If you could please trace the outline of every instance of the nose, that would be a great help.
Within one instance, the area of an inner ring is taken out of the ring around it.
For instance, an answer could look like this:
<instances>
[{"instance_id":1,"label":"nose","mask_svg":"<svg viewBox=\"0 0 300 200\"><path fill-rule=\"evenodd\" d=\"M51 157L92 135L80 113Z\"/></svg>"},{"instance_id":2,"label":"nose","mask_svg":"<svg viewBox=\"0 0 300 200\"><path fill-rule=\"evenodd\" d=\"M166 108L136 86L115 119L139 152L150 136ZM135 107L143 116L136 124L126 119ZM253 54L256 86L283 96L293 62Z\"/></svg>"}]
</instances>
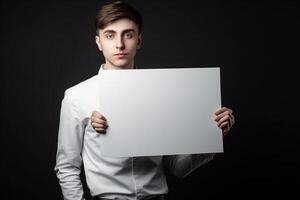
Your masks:
<instances>
[{"instance_id":1,"label":"nose","mask_svg":"<svg viewBox=\"0 0 300 200\"><path fill-rule=\"evenodd\" d=\"M123 38L121 35L120 38L119 36L117 40L116 47L117 49L122 50L125 48L125 44L124 43Z\"/></svg>"}]
</instances>

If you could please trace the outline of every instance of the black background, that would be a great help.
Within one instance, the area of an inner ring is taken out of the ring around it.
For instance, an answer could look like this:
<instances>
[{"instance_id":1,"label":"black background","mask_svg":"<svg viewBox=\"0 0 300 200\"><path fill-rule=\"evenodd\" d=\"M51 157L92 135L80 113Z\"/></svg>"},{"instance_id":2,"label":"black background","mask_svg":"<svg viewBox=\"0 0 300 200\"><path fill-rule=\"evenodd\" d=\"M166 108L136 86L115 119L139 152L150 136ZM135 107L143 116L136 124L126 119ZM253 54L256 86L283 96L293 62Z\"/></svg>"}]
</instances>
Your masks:
<instances>
[{"instance_id":1,"label":"black background","mask_svg":"<svg viewBox=\"0 0 300 200\"><path fill-rule=\"evenodd\" d=\"M170 190L167 199L193 199L232 198L239 199L263 197L284 197L289 200L293 194L298 196L300 162L298 145L300 138L299 134L298 83L299 77L295 70L299 67L299 4L294 1L274 1L270 3L266 1L142 1L128 1L141 12L144 19L143 44L137 55L136 64L139 68L190 67L222 66L222 104L235 110L236 123L229 135L224 138L224 153L217 155L215 159L183 180L168 176ZM60 106L64 90L96 74L99 67L104 61L95 44L93 22L96 11L105 1L65 1L56 2L32 1L1 1L1 141L1 199L62 199L61 192L54 171Z\"/></svg>"}]
</instances>

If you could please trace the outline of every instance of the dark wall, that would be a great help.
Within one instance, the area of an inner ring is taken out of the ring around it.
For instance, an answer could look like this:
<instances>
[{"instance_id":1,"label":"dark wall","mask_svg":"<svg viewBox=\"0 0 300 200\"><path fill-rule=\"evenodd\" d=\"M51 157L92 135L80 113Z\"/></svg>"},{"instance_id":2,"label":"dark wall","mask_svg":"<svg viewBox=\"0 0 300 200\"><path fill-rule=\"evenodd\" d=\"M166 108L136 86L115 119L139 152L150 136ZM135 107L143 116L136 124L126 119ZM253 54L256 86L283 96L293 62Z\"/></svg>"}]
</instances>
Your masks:
<instances>
[{"instance_id":1,"label":"dark wall","mask_svg":"<svg viewBox=\"0 0 300 200\"><path fill-rule=\"evenodd\" d=\"M170 189L167 199L209 199L215 197L221 198L272 197L299 195L296 189L299 184L299 122L298 95L299 77L295 69L299 67L299 4L294 1L276 1L272 3L261 1L190 1L133 1L128 1L140 11L144 18L143 47L138 51L136 63L141 68L222 66L222 104L233 109L236 117L236 123L231 132L224 140L224 153L216 156L215 160L200 168L187 178L181 180L168 176ZM96 11L104 1L76 1L66 0L57 2L31 1L1 1L1 108L1 195L1 199L17 199L22 198L34 200L61 199L60 189L54 170L60 105L64 90L96 74L100 65L104 61L94 42L93 20Z\"/></svg>"}]
</instances>

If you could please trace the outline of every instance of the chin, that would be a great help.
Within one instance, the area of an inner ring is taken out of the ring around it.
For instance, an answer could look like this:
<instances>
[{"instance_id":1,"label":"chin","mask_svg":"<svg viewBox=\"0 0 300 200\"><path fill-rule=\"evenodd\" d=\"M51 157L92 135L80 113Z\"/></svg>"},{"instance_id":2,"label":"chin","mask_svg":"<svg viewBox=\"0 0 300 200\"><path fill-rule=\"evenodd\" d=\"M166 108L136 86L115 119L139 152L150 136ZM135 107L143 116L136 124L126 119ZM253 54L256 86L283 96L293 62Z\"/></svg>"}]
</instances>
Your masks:
<instances>
[{"instance_id":1,"label":"chin","mask_svg":"<svg viewBox=\"0 0 300 200\"><path fill-rule=\"evenodd\" d=\"M115 66L119 68L125 69L128 68L129 64L130 66L130 63L125 61L126 62L118 62L114 63Z\"/></svg>"}]
</instances>

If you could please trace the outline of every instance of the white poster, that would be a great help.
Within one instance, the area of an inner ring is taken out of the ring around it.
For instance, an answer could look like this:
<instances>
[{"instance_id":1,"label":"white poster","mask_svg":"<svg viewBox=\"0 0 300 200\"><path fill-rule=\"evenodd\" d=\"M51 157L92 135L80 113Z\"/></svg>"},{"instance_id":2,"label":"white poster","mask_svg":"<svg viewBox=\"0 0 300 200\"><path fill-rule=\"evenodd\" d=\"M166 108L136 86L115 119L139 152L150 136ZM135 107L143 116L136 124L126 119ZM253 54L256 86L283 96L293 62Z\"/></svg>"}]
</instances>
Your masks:
<instances>
[{"instance_id":1,"label":"white poster","mask_svg":"<svg viewBox=\"0 0 300 200\"><path fill-rule=\"evenodd\" d=\"M102 70L100 74L100 111L107 118L109 126L105 135L102 136L100 142L102 156L120 157L141 156L166 155L223 152L223 139L222 132L213 120L213 114L221 105L220 74L220 68L183 68L161 69L143 69L121 70Z\"/></svg>"}]
</instances>

